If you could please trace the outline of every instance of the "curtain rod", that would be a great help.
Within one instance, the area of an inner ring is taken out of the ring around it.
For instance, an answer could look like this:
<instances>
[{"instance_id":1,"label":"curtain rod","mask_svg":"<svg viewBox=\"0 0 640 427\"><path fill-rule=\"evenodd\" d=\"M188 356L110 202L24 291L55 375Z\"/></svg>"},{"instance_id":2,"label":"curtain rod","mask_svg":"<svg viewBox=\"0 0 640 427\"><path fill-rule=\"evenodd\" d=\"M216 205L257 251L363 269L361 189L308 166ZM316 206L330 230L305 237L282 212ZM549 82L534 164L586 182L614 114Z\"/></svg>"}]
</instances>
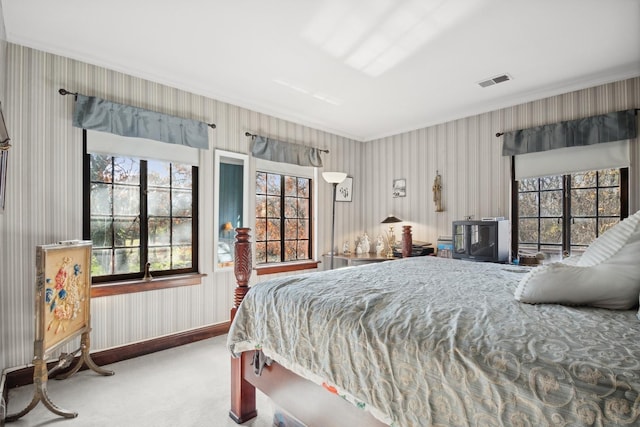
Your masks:
<instances>
[{"instance_id":1,"label":"curtain rod","mask_svg":"<svg viewBox=\"0 0 640 427\"><path fill-rule=\"evenodd\" d=\"M245 132L245 136L248 137L254 138L258 136L259 135L253 134L252 135L249 131ZM324 149L316 148L318 151L323 152L328 154L329 152L329 150L328 149Z\"/></svg>"},{"instance_id":2,"label":"curtain rod","mask_svg":"<svg viewBox=\"0 0 640 427\"><path fill-rule=\"evenodd\" d=\"M64 96L67 95L74 95L76 98L78 94L78 92L70 92L67 90L63 88L60 88L58 91L59 94ZM214 129L216 128L216 124L212 123L207 123L207 126L212 127L210 128Z\"/></svg>"},{"instance_id":3,"label":"curtain rod","mask_svg":"<svg viewBox=\"0 0 640 427\"><path fill-rule=\"evenodd\" d=\"M495 134L496 137L500 137L500 136L504 135L504 132L499 132ZM632 109L635 111L636 115L637 115L640 110L640 108L634 108L636 109Z\"/></svg>"}]
</instances>

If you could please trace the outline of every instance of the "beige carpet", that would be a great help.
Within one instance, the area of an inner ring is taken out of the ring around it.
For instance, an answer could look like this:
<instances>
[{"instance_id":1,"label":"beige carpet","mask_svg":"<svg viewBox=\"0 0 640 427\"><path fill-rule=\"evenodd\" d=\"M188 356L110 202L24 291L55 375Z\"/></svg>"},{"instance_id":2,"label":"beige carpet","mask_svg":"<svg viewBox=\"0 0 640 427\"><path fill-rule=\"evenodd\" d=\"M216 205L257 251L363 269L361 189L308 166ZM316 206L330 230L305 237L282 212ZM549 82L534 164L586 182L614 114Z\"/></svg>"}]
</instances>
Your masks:
<instances>
[{"instance_id":1,"label":"beige carpet","mask_svg":"<svg viewBox=\"0 0 640 427\"><path fill-rule=\"evenodd\" d=\"M230 356L225 346L225 335L106 366L115 372L115 376L103 377L90 370L84 370L65 380L52 380L48 382L49 397L54 404L64 409L78 412L78 418L66 419L50 412L42 403L16 422L6 423L7 427L17 426L97 427L110 426L189 427L194 426L227 427L238 426L228 417L229 401ZM9 390L8 412L12 414L23 410L33 397L34 389L32 385ZM273 423L273 411L270 401L259 392L257 397L259 417L244 424L249 427L271 427Z\"/></svg>"}]
</instances>

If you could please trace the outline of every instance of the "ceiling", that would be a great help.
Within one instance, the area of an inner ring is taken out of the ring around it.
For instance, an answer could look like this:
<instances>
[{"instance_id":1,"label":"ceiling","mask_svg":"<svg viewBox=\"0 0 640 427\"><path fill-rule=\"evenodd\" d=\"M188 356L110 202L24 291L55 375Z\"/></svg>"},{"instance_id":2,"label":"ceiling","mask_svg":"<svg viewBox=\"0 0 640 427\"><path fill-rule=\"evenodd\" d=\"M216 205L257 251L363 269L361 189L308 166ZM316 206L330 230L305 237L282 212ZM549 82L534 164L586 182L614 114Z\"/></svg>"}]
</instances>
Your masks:
<instances>
[{"instance_id":1,"label":"ceiling","mask_svg":"<svg viewBox=\"0 0 640 427\"><path fill-rule=\"evenodd\" d=\"M366 141L550 96L640 75L640 0L155 0L151 2L139 0L1 0L8 41L105 67L361 141ZM512 80L482 88L477 83L507 73Z\"/></svg>"}]
</instances>

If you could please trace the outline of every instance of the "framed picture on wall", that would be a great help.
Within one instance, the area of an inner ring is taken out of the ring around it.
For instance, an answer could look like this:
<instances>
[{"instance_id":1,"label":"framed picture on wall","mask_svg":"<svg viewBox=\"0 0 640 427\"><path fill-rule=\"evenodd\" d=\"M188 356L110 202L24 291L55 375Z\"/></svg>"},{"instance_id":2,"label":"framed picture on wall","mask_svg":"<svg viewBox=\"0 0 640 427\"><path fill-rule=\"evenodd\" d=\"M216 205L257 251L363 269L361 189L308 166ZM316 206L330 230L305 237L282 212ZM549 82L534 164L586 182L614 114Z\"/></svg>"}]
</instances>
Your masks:
<instances>
[{"instance_id":1,"label":"framed picture on wall","mask_svg":"<svg viewBox=\"0 0 640 427\"><path fill-rule=\"evenodd\" d=\"M393 182L393 196L394 198L401 197L406 197L406 179L395 179Z\"/></svg>"},{"instance_id":2,"label":"framed picture on wall","mask_svg":"<svg viewBox=\"0 0 640 427\"><path fill-rule=\"evenodd\" d=\"M339 202L352 202L353 181L353 177L347 177L344 181L338 184L336 188L336 195L335 200Z\"/></svg>"}]
</instances>

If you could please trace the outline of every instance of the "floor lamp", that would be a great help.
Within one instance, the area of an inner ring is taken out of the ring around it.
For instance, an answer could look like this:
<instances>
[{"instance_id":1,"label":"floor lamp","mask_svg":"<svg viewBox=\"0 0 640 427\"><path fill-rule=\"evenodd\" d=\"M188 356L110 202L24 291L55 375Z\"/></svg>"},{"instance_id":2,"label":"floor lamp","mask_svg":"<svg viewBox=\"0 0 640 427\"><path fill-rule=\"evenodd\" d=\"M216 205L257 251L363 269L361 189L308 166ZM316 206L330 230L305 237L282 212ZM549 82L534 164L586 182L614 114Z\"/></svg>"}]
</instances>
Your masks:
<instances>
[{"instance_id":1,"label":"floor lamp","mask_svg":"<svg viewBox=\"0 0 640 427\"><path fill-rule=\"evenodd\" d=\"M330 269L333 269L334 263L334 256L335 248L334 244L335 226L335 215L336 193L337 185L345 180L347 174L342 172L323 172L322 175L325 181L333 185L332 198L332 221L331 236Z\"/></svg>"}]
</instances>

